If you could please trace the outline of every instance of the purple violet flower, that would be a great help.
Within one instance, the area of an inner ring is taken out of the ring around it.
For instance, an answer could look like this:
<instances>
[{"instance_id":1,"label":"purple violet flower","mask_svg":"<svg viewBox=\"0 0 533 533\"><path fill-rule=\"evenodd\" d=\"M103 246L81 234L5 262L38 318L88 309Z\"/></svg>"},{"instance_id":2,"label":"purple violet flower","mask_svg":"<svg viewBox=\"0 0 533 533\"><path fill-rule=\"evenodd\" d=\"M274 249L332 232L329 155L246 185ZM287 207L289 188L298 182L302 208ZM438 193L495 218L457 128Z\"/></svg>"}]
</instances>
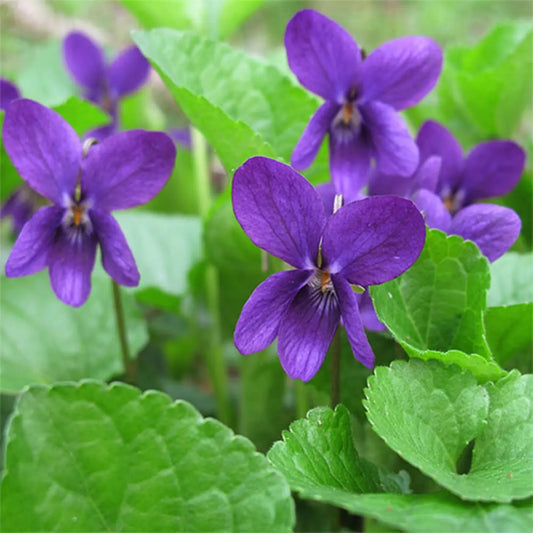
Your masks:
<instances>
[{"instance_id":1,"label":"purple violet flower","mask_svg":"<svg viewBox=\"0 0 533 533\"><path fill-rule=\"evenodd\" d=\"M285 44L289 65L302 85L325 100L311 119L292 154L291 164L299 170L307 168L315 158L325 135L329 135L330 168L332 180L338 193L353 197L365 184L370 166L371 158L375 158L377 166L382 172L410 176L418 165L418 149L398 111L416 104L433 88L439 76L442 65L442 52L439 46L429 38L416 36L396 39L383 44L363 60L362 53L350 34L334 21L313 10L304 10L297 13L288 23L285 35Z\"/></svg>"},{"instance_id":2,"label":"purple violet flower","mask_svg":"<svg viewBox=\"0 0 533 533\"><path fill-rule=\"evenodd\" d=\"M6 264L6 276L11 277L30 275L48 267L52 288L59 299L72 306L81 306L89 296L97 245L100 244L104 269L117 283L128 286L137 286L139 275L133 255L119 226L109 211L130 208L147 202L161 190L171 174L176 154L174 144L165 133L137 130L128 131L111 136L100 144L94 145L84 158L82 144L75 132L63 118L53 111L31 100L21 99L12 103L7 110L3 127L3 139L6 151L20 174L30 187L54 204L38 210L21 231Z\"/></svg>"},{"instance_id":3,"label":"purple violet flower","mask_svg":"<svg viewBox=\"0 0 533 533\"><path fill-rule=\"evenodd\" d=\"M24 184L15 189L5 201L0 208L0 220L10 217L12 220L12 230L14 234L18 234L24 225L31 217L36 210L39 203L40 197ZM11 102L20 98L21 96L19 89L15 84L5 79L0 78L0 109L5 111Z\"/></svg>"},{"instance_id":4,"label":"purple violet flower","mask_svg":"<svg viewBox=\"0 0 533 533\"><path fill-rule=\"evenodd\" d=\"M256 245L293 266L295 270L278 272L268 278L256 288L244 306L236 326L234 339L237 349L244 355L264 350L277 336L280 361L287 374L293 379L310 380L319 370L341 318L356 359L368 367L374 366L374 355L363 330L356 296L350 284L366 287L393 279L409 268L419 256L425 242L425 225L422 217L411 201L395 197L376 197L353 202L327 218L321 198L309 182L287 165L264 157L253 157L242 165L234 174L232 194L235 216L246 233Z\"/></svg>"},{"instance_id":5,"label":"purple violet flower","mask_svg":"<svg viewBox=\"0 0 533 533\"><path fill-rule=\"evenodd\" d=\"M63 51L64 59L68 72L76 83L82 87L84 98L94 102L110 115L112 119L111 123L91 131L89 136L101 140L118 131L118 101L123 97L139 89L142 84L146 82L150 67L149 63L136 46L128 47L117 56L110 65L106 65L104 52L101 47L86 35L80 32L71 32L65 38L63 44Z\"/></svg>"},{"instance_id":6,"label":"purple violet flower","mask_svg":"<svg viewBox=\"0 0 533 533\"><path fill-rule=\"evenodd\" d=\"M422 126L416 140L420 151L420 166L409 179L402 179L397 176L384 174L377 171L372 173L369 184L370 195L394 194L412 199L424 215L428 226L474 241L489 260L494 261L506 252L518 237L521 227L520 218L512 209L494 204L473 204L477 200L503 195L515 187L520 179L525 163L525 152L518 144L508 140L495 140L481 143L474 147L467 156L463 157L462 150L455 138L445 127L434 121L426 121Z\"/></svg>"}]
</instances>

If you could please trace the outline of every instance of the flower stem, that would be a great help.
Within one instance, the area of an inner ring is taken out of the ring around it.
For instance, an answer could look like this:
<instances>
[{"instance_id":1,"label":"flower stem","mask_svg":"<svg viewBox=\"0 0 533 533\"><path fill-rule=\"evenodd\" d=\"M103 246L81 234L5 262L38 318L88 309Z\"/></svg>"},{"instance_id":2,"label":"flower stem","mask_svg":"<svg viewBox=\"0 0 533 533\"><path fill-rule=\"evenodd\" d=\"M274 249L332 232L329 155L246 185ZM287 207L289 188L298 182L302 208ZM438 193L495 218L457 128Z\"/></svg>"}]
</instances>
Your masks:
<instances>
[{"instance_id":1,"label":"flower stem","mask_svg":"<svg viewBox=\"0 0 533 533\"><path fill-rule=\"evenodd\" d=\"M298 380L295 382L296 404L296 410L297 418L305 418L309 409L308 396L305 384L302 381Z\"/></svg>"},{"instance_id":2,"label":"flower stem","mask_svg":"<svg viewBox=\"0 0 533 533\"><path fill-rule=\"evenodd\" d=\"M222 343L220 320L218 271L214 265L208 264L205 270L205 282L207 306L211 320L206 350L206 360L211 382L213 387L216 401L218 418L227 425L231 425L232 417L226 366L221 347ZM211 204L211 184L208 163L207 143L199 131L193 128L192 135L193 154L198 200L199 214L204 220L208 212Z\"/></svg>"},{"instance_id":3,"label":"flower stem","mask_svg":"<svg viewBox=\"0 0 533 533\"><path fill-rule=\"evenodd\" d=\"M341 349L341 337L340 339L341 332L340 327L338 327L333 339L330 353L331 361L331 400L330 404L331 408L335 408L339 404L340 398L340 381Z\"/></svg>"},{"instance_id":4,"label":"flower stem","mask_svg":"<svg viewBox=\"0 0 533 533\"><path fill-rule=\"evenodd\" d=\"M119 285L113 280L112 281L114 308L118 335L120 343L123 367L124 367L125 377L126 382L130 384L134 384L136 377L136 361L132 361L127 338L125 321Z\"/></svg>"}]
</instances>

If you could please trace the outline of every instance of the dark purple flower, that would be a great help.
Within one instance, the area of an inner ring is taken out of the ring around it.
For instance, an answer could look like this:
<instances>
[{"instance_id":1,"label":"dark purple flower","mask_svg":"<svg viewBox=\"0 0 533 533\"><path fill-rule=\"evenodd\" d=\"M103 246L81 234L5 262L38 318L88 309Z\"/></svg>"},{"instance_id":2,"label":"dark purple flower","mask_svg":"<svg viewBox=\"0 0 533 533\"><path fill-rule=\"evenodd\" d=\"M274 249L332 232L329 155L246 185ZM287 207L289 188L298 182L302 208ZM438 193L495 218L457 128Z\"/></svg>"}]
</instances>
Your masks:
<instances>
[{"instance_id":1,"label":"dark purple flower","mask_svg":"<svg viewBox=\"0 0 533 533\"><path fill-rule=\"evenodd\" d=\"M375 172L370 177L369 194L394 194L411 198L424 214L428 226L474 241L489 260L494 261L510 248L520 233L521 220L513 210L502 206L490 204L475 204L474 201L506 194L518 183L525 165L525 152L518 144L507 140L495 140L481 143L474 147L467 156L463 158L462 149L451 133L443 126L433 121L427 121L422 126L417 137L420 154L420 165L413 175L407 179Z\"/></svg>"},{"instance_id":2,"label":"dark purple flower","mask_svg":"<svg viewBox=\"0 0 533 533\"><path fill-rule=\"evenodd\" d=\"M0 109L6 111L7 107L12 101L17 99L21 97L20 92L16 85L6 79L0 78Z\"/></svg>"},{"instance_id":3,"label":"dark purple flower","mask_svg":"<svg viewBox=\"0 0 533 533\"><path fill-rule=\"evenodd\" d=\"M129 47L120 53L110 64L106 64L103 49L86 35L80 32L71 32L65 38L63 44L63 51L64 59L68 72L76 83L82 87L84 97L98 105L111 116L112 120L110 124L91 131L89 136L102 140L118 131L118 101L123 97L139 89L142 84L147 80L150 66L148 62L136 46Z\"/></svg>"},{"instance_id":4,"label":"dark purple flower","mask_svg":"<svg viewBox=\"0 0 533 533\"><path fill-rule=\"evenodd\" d=\"M118 283L128 286L137 286L139 275L132 253L120 228L110 211L129 208L145 203L158 193L172 172L176 152L172 140L165 133L136 130L119 133L92 147L85 158L81 142L72 128L55 112L31 100L21 99L11 104L6 113L3 129L3 140L7 152L17 170L30 187L49 200L54 205L40 208L22 230L6 263L6 275L10 277L29 275L48 267L52 287L58 298L69 305L78 306L83 304L89 296L97 245L100 244L104 269Z\"/></svg>"},{"instance_id":5,"label":"dark purple flower","mask_svg":"<svg viewBox=\"0 0 533 533\"><path fill-rule=\"evenodd\" d=\"M305 169L312 163L325 135L329 133L330 170L337 192L351 197L359 191L367 179L371 158L375 158L377 166L382 172L409 176L418 165L418 149L398 111L414 105L426 95L435 85L442 67L442 51L435 42L425 37L405 37L385 43L363 60L362 53L354 39L337 23L313 10L299 11L289 22L285 34L285 43L290 68L305 87L326 100L313 116L292 154L291 163L296 169Z\"/></svg>"},{"instance_id":6,"label":"dark purple flower","mask_svg":"<svg viewBox=\"0 0 533 533\"><path fill-rule=\"evenodd\" d=\"M234 335L235 345L243 355L264 350L277 336L280 361L289 376L307 381L315 375L322 363L341 318L355 357L366 366L373 367L374 355L364 333L358 308L357 297L350 284L366 286L382 283L398 276L413 264L422 250L425 239L425 225L422 217L411 201L395 197L375 197L353 202L327 217L321 198L309 182L287 165L264 157L253 157L236 171L233 182L232 197L235 216L246 233L255 244L293 266L295 270L277 272L256 288L243 308Z\"/></svg>"}]
</instances>

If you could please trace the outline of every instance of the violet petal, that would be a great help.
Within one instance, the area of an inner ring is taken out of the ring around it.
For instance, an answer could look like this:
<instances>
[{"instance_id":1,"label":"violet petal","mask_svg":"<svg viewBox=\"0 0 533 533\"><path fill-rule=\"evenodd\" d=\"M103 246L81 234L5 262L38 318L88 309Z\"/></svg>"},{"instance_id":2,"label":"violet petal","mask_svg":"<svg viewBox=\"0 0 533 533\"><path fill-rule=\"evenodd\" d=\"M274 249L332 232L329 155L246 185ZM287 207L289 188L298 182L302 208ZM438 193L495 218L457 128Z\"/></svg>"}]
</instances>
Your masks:
<instances>
[{"instance_id":1,"label":"violet petal","mask_svg":"<svg viewBox=\"0 0 533 533\"><path fill-rule=\"evenodd\" d=\"M443 59L441 47L428 37L412 36L395 39L385 43L369 54L362 65L361 72L362 94L360 103L377 100L392 107L397 110L408 108L419 102L435 85L441 72Z\"/></svg>"},{"instance_id":2,"label":"violet petal","mask_svg":"<svg viewBox=\"0 0 533 533\"><path fill-rule=\"evenodd\" d=\"M290 304L279 325L278 337L278 350L281 364L287 374L293 379L308 381L314 377L324 360L338 325L340 316L338 305L334 293L331 291L324 294L319 287L312 287L308 284L301 289Z\"/></svg>"},{"instance_id":3,"label":"violet petal","mask_svg":"<svg viewBox=\"0 0 533 533\"><path fill-rule=\"evenodd\" d=\"M55 241L48 254L49 276L53 291L60 300L69 305L76 307L81 306L88 298L91 288L91 273L93 269L96 255L97 240L95 235L80 235L75 238L63 231L59 231Z\"/></svg>"},{"instance_id":4,"label":"violet petal","mask_svg":"<svg viewBox=\"0 0 533 533\"><path fill-rule=\"evenodd\" d=\"M255 289L243 308L235 329L234 338L235 345L241 354L250 354L263 350L273 342L278 333L279 324L282 317L299 290L308 280L312 272L303 270L281 271L269 277Z\"/></svg>"},{"instance_id":5,"label":"violet petal","mask_svg":"<svg viewBox=\"0 0 533 533\"><path fill-rule=\"evenodd\" d=\"M439 156L441 159L441 166L436 191L439 192L443 190L456 190L460 183L463 166L463 160L462 149L451 133L443 126L434 121L426 121L420 128L416 141L420 151L420 160L424 161L432 156Z\"/></svg>"},{"instance_id":6,"label":"violet petal","mask_svg":"<svg viewBox=\"0 0 533 533\"><path fill-rule=\"evenodd\" d=\"M383 283L395 278L406 270L416 261L424 246L426 230L423 218L414 204L410 201L402 198L390 196L377 196L353 202L343 207L328 219L324 232L322 244L323 268L334 274L339 273L352 283L364 286Z\"/></svg>"},{"instance_id":7,"label":"violet petal","mask_svg":"<svg viewBox=\"0 0 533 533\"><path fill-rule=\"evenodd\" d=\"M310 120L292 153L291 158L291 165L298 170L303 170L310 166L316 156L324 138L329 129L332 121L340 108L338 104L332 102L326 101L317 110Z\"/></svg>"},{"instance_id":8,"label":"violet petal","mask_svg":"<svg viewBox=\"0 0 533 533\"><path fill-rule=\"evenodd\" d=\"M362 294L356 294L356 298L359 309L359 312L364 328L368 330L378 332L386 330L386 326L378 318L372 301L367 290Z\"/></svg>"},{"instance_id":9,"label":"violet petal","mask_svg":"<svg viewBox=\"0 0 533 533\"><path fill-rule=\"evenodd\" d=\"M103 50L93 40L83 33L79 32L70 32L63 41L63 56L68 70L75 82L93 91L97 91L103 81L105 74L105 64Z\"/></svg>"},{"instance_id":10,"label":"violet petal","mask_svg":"<svg viewBox=\"0 0 533 533\"><path fill-rule=\"evenodd\" d=\"M373 144L375 148L375 157L378 170L386 174L396 174L407 177L414 173L419 163L419 150L409 132L406 124L402 117L391 107L376 101L368 103L360 108L366 125L370 131Z\"/></svg>"},{"instance_id":11,"label":"violet petal","mask_svg":"<svg viewBox=\"0 0 533 533\"><path fill-rule=\"evenodd\" d=\"M167 134L161 132L137 130L131 130L113 135L90 149L88 155L84 160L81 178L81 188L96 208L108 211L128 208L140 205L152 199L165 185L173 169L176 153L175 145Z\"/></svg>"},{"instance_id":12,"label":"violet petal","mask_svg":"<svg viewBox=\"0 0 533 533\"><path fill-rule=\"evenodd\" d=\"M521 221L518 215L510 208L491 204L475 204L467 207L459 211L453 218L449 233L458 235L475 242L482 252L491 262L496 260L510 248L519 236L521 228Z\"/></svg>"},{"instance_id":13,"label":"violet petal","mask_svg":"<svg viewBox=\"0 0 533 533\"><path fill-rule=\"evenodd\" d=\"M6 111L3 128L3 140L6 151L22 178L37 192L57 204L61 204L65 194L72 195L75 189L82 153L82 145L75 131L58 113L31 100L20 99L12 102Z\"/></svg>"},{"instance_id":14,"label":"violet petal","mask_svg":"<svg viewBox=\"0 0 533 533\"><path fill-rule=\"evenodd\" d=\"M102 254L102 263L105 270L118 284L130 287L134 287L138 285L140 277L134 257L123 233L118 223L112 215L100 209L90 209L90 216L97 238L101 246Z\"/></svg>"},{"instance_id":15,"label":"violet petal","mask_svg":"<svg viewBox=\"0 0 533 533\"><path fill-rule=\"evenodd\" d=\"M33 274L41 270L47 266L48 254L54 240L55 235L63 216L64 210L55 206L41 207L24 226L17 239L11 251L5 266L6 277L18 277Z\"/></svg>"},{"instance_id":16,"label":"violet petal","mask_svg":"<svg viewBox=\"0 0 533 533\"><path fill-rule=\"evenodd\" d=\"M355 198L366 183L369 175L372 151L369 141L363 131L358 135L354 133L335 131L330 131L329 140L330 166L331 178L337 193L342 194L348 198Z\"/></svg>"},{"instance_id":17,"label":"violet petal","mask_svg":"<svg viewBox=\"0 0 533 533\"><path fill-rule=\"evenodd\" d=\"M147 80L149 75L150 65L147 60L136 46L132 46L122 51L109 67L108 72L109 87L114 96L120 97L135 91L141 87Z\"/></svg>"},{"instance_id":18,"label":"violet petal","mask_svg":"<svg viewBox=\"0 0 533 533\"><path fill-rule=\"evenodd\" d=\"M7 80L2 78L0 81L0 109L6 111L7 107L12 101L17 99L21 96L19 91L16 85L11 82Z\"/></svg>"},{"instance_id":19,"label":"violet petal","mask_svg":"<svg viewBox=\"0 0 533 533\"><path fill-rule=\"evenodd\" d=\"M387 174L380 172L375 167L369 173L368 192L369 196L392 195L404 197L408 197L411 193L413 189L415 181L415 174L407 178L394 174Z\"/></svg>"},{"instance_id":20,"label":"violet petal","mask_svg":"<svg viewBox=\"0 0 533 533\"><path fill-rule=\"evenodd\" d=\"M347 31L334 21L310 8L297 12L287 25L284 39L289 66L303 86L327 100L342 103L357 81L361 60L361 55L358 45Z\"/></svg>"},{"instance_id":21,"label":"violet petal","mask_svg":"<svg viewBox=\"0 0 533 533\"><path fill-rule=\"evenodd\" d=\"M253 157L244 163L234 174L232 192L233 207L236 218L249 238L259 247L282 259L296 268L311 269L315 266L318 252L318 248L325 220L324 206L319 196L308 181L287 165L265 157Z\"/></svg>"},{"instance_id":22,"label":"violet petal","mask_svg":"<svg viewBox=\"0 0 533 533\"><path fill-rule=\"evenodd\" d=\"M438 195L426 189L420 189L412 195L412 200L415 204L422 214L427 225L431 228L438 229L445 232L449 232L452 218L441 199Z\"/></svg>"},{"instance_id":23,"label":"violet petal","mask_svg":"<svg viewBox=\"0 0 533 533\"><path fill-rule=\"evenodd\" d=\"M511 191L517 184L524 168L526 155L524 150L514 142L503 140L496 140L482 143L474 147L465 160L464 173L461 188L466 193L465 202L469 203L475 200L504 195Z\"/></svg>"},{"instance_id":24,"label":"violet petal","mask_svg":"<svg viewBox=\"0 0 533 533\"><path fill-rule=\"evenodd\" d=\"M357 302L357 297L348 282L344 279L342 275L333 275L332 279L337 297L344 326L346 330L347 336L355 358L368 368L373 368L375 357L365 334Z\"/></svg>"}]
</instances>

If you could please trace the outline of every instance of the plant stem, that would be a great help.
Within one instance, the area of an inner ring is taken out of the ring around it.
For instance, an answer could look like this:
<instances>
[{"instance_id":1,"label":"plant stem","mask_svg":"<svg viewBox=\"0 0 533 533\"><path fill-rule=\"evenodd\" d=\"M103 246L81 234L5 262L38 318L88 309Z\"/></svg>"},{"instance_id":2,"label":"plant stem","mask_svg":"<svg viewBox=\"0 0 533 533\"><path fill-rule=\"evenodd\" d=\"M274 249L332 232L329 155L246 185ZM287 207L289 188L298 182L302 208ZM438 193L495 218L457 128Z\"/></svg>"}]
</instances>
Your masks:
<instances>
[{"instance_id":1,"label":"plant stem","mask_svg":"<svg viewBox=\"0 0 533 533\"><path fill-rule=\"evenodd\" d=\"M304 383L299 380L295 381L296 405L296 410L297 418L305 418L309 409L308 396L306 388Z\"/></svg>"},{"instance_id":2,"label":"plant stem","mask_svg":"<svg viewBox=\"0 0 533 533\"><path fill-rule=\"evenodd\" d=\"M211 382L213 386L219 419L227 425L231 425L232 417L226 366L221 347L222 339L220 324L218 271L214 265L208 264L205 271L205 281L207 305L211 320L209 330L206 359ZM207 143L199 131L193 128L192 133L193 154L198 202L199 214L204 221L211 205L211 184L208 163Z\"/></svg>"},{"instance_id":3,"label":"plant stem","mask_svg":"<svg viewBox=\"0 0 533 533\"><path fill-rule=\"evenodd\" d=\"M124 369L126 382L130 384L134 384L136 377L136 361L132 361L127 338L125 321L119 285L113 280L112 282L114 307L117 329L121 350L122 361Z\"/></svg>"},{"instance_id":4,"label":"plant stem","mask_svg":"<svg viewBox=\"0 0 533 533\"><path fill-rule=\"evenodd\" d=\"M340 400L340 369L341 341L340 337L341 331L340 327L338 327L333 339L330 352L331 362L331 400L330 404L331 408L335 408L338 404Z\"/></svg>"}]
</instances>

